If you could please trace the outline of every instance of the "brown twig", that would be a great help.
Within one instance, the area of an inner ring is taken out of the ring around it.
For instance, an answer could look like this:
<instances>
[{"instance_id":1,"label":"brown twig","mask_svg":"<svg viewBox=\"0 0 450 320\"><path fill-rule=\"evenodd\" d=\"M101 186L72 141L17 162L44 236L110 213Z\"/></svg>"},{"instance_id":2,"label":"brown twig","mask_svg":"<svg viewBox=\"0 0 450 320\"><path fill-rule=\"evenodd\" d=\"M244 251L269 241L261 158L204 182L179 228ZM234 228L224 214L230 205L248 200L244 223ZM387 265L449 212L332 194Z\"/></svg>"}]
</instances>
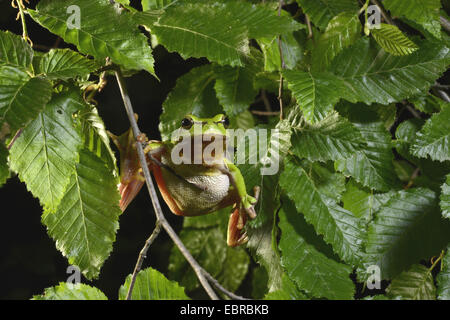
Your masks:
<instances>
[{"instance_id":1,"label":"brown twig","mask_svg":"<svg viewBox=\"0 0 450 320\"><path fill-rule=\"evenodd\" d=\"M222 286L215 278L211 276L208 272L204 271L204 274L207 279L220 291L229 297L229 298L237 300L249 300L249 299L235 294L231 292Z\"/></svg>"},{"instance_id":2,"label":"brown twig","mask_svg":"<svg viewBox=\"0 0 450 320\"><path fill-rule=\"evenodd\" d=\"M388 24L395 25L394 21L390 18L383 6L382 6L378 0L370 0L374 5L378 6L379 10L380 8L381 15L382 15L384 19Z\"/></svg>"},{"instance_id":3,"label":"brown twig","mask_svg":"<svg viewBox=\"0 0 450 320\"><path fill-rule=\"evenodd\" d=\"M442 16L440 16L440 22L443 28L449 33L450 33L450 21L449 21L445 18Z\"/></svg>"},{"instance_id":4,"label":"brown twig","mask_svg":"<svg viewBox=\"0 0 450 320\"><path fill-rule=\"evenodd\" d=\"M264 111L256 110L252 110L251 113L256 115L265 116L271 116L278 115L281 113L278 111Z\"/></svg>"},{"instance_id":5,"label":"brown twig","mask_svg":"<svg viewBox=\"0 0 450 320\"><path fill-rule=\"evenodd\" d=\"M450 102L450 98L448 94L445 91L441 90L436 90L436 92L439 96L442 99L447 102Z\"/></svg>"},{"instance_id":6,"label":"brown twig","mask_svg":"<svg viewBox=\"0 0 450 320\"><path fill-rule=\"evenodd\" d=\"M157 237L159 234L161 229L161 225L157 219L156 224L156 225L152 233L148 239L146 241L144 246L140 252L135 268L133 272L129 288L127 293L126 300L130 300L136 279L137 275L141 269L142 265L143 262L146 257L147 252L149 248L153 242Z\"/></svg>"},{"instance_id":7,"label":"brown twig","mask_svg":"<svg viewBox=\"0 0 450 320\"><path fill-rule=\"evenodd\" d=\"M309 16L306 13L305 15L305 21L307 25L308 29L308 39L311 39L313 35L311 23Z\"/></svg>"},{"instance_id":8,"label":"brown twig","mask_svg":"<svg viewBox=\"0 0 450 320\"><path fill-rule=\"evenodd\" d=\"M262 89L261 92L261 98L264 104L266 111L270 112L272 110L271 108L271 104L267 96L267 94L266 90Z\"/></svg>"}]
</instances>

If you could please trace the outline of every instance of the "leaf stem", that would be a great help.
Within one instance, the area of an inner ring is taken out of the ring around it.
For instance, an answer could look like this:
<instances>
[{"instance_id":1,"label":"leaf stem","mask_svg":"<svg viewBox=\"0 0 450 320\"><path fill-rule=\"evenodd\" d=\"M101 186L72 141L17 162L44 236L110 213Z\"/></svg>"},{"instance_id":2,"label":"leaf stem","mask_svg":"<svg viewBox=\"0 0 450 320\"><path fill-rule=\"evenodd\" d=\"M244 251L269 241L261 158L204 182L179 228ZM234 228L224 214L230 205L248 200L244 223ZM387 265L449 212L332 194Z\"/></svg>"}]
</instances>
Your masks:
<instances>
[{"instance_id":1,"label":"leaf stem","mask_svg":"<svg viewBox=\"0 0 450 320\"><path fill-rule=\"evenodd\" d=\"M305 21L307 25L308 29L308 39L311 39L313 35L311 23L309 16L306 13L305 15Z\"/></svg>"},{"instance_id":2,"label":"leaf stem","mask_svg":"<svg viewBox=\"0 0 450 320\"><path fill-rule=\"evenodd\" d=\"M437 261L432 262L432 266L429 268L429 272L431 272L436 266L443 257L444 255L444 250L442 250L440 256L435 260Z\"/></svg>"},{"instance_id":3,"label":"leaf stem","mask_svg":"<svg viewBox=\"0 0 450 320\"><path fill-rule=\"evenodd\" d=\"M161 225L157 219L155 227L152 233L148 239L146 241L144 246L140 252L135 268L133 272L129 288L127 293L126 300L131 300L132 293L136 279L137 275L141 269L142 265L143 262L146 257L148 249L159 234L161 230Z\"/></svg>"},{"instance_id":4,"label":"leaf stem","mask_svg":"<svg viewBox=\"0 0 450 320\"><path fill-rule=\"evenodd\" d=\"M218 297L205 277L203 268L200 266L190 253L166 219L162 211L157 195L150 173L147 163L145 154L141 143L136 143L137 152L148 190L150 196L157 220L168 234L183 255L191 266L196 274L198 279L210 298L214 300L218 300ZM119 68L115 73L116 79L118 83L126 111L130 122L134 137L139 142L138 138L141 134L134 115L134 111L130 100L123 76Z\"/></svg>"},{"instance_id":5,"label":"leaf stem","mask_svg":"<svg viewBox=\"0 0 450 320\"><path fill-rule=\"evenodd\" d=\"M22 38L26 41L32 46L34 45L28 35L26 23L25 18L24 9L25 7L23 3L23 0L15 0L16 3L19 10L20 17L22 25L23 32L22 34ZM28 2L28 0L24 0L27 2Z\"/></svg>"}]
</instances>

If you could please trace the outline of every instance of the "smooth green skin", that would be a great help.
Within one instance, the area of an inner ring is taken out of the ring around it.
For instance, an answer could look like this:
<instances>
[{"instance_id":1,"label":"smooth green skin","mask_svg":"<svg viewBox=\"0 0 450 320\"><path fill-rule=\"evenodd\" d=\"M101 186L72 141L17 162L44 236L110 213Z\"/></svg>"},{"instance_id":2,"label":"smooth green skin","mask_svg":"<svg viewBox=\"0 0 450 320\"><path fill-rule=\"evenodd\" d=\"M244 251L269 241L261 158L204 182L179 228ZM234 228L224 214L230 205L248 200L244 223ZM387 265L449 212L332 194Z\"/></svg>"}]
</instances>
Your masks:
<instances>
[{"instance_id":1,"label":"smooth green skin","mask_svg":"<svg viewBox=\"0 0 450 320\"><path fill-rule=\"evenodd\" d=\"M224 160L218 165L216 165L212 168L207 168L210 170L200 170L206 174L207 171L216 170L229 174L231 182L230 188L236 188L242 207L247 210L251 208L257 201L255 198L247 194L244 179L239 169L229 160L224 156L220 160ZM194 122L194 123L187 133L191 137L195 137L196 130L195 126L201 124L202 126L201 135L221 135L227 138L227 132L222 122L225 116L223 114L219 114L211 118L199 118L193 115L188 115L185 117L190 117ZM150 153L154 150L162 147L170 151L181 139L177 139L169 141L154 141L150 142L145 151Z\"/></svg>"}]
</instances>

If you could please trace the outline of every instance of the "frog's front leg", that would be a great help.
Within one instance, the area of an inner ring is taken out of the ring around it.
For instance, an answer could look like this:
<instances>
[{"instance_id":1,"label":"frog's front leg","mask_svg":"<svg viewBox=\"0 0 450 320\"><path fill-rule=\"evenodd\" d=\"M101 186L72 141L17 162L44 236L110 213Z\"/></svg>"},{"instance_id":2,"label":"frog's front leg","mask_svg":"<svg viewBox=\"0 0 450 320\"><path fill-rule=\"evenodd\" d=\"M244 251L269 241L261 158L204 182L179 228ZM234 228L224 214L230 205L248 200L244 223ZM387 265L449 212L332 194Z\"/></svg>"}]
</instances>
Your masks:
<instances>
[{"instance_id":1,"label":"frog's front leg","mask_svg":"<svg viewBox=\"0 0 450 320\"><path fill-rule=\"evenodd\" d=\"M232 185L236 188L240 201L240 203L245 211L251 219L256 218L256 212L254 208L257 202L256 198L251 196L246 192L246 188L244 179L239 169L232 162L225 158L224 161L224 168L221 170L228 175L231 181Z\"/></svg>"}]
</instances>

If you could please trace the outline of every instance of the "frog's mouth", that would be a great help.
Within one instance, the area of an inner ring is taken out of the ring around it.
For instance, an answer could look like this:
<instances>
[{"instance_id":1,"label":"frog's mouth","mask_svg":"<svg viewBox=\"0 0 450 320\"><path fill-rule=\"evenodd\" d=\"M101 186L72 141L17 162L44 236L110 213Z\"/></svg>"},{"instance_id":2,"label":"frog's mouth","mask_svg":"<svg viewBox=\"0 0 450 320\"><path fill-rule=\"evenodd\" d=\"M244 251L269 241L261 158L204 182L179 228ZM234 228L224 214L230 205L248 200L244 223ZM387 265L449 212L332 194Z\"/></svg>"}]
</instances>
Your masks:
<instances>
[{"instance_id":1,"label":"frog's mouth","mask_svg":"<svg viewBox=\"0 0 450 320\"><path fill-rule=\"evenodd\" d=\"M180 151L179 156L186 160L190 158L191 160L191 164L200 164L198 163L206 164L218 162L219 163L223 163L223 158L231 154L232 149L229 143L229 139L227 136L215 134L204 134L202 135L192 136L179 142L177 145ZM190 152L190 156L185 153Z\"/></svg>"}]
</instances>

